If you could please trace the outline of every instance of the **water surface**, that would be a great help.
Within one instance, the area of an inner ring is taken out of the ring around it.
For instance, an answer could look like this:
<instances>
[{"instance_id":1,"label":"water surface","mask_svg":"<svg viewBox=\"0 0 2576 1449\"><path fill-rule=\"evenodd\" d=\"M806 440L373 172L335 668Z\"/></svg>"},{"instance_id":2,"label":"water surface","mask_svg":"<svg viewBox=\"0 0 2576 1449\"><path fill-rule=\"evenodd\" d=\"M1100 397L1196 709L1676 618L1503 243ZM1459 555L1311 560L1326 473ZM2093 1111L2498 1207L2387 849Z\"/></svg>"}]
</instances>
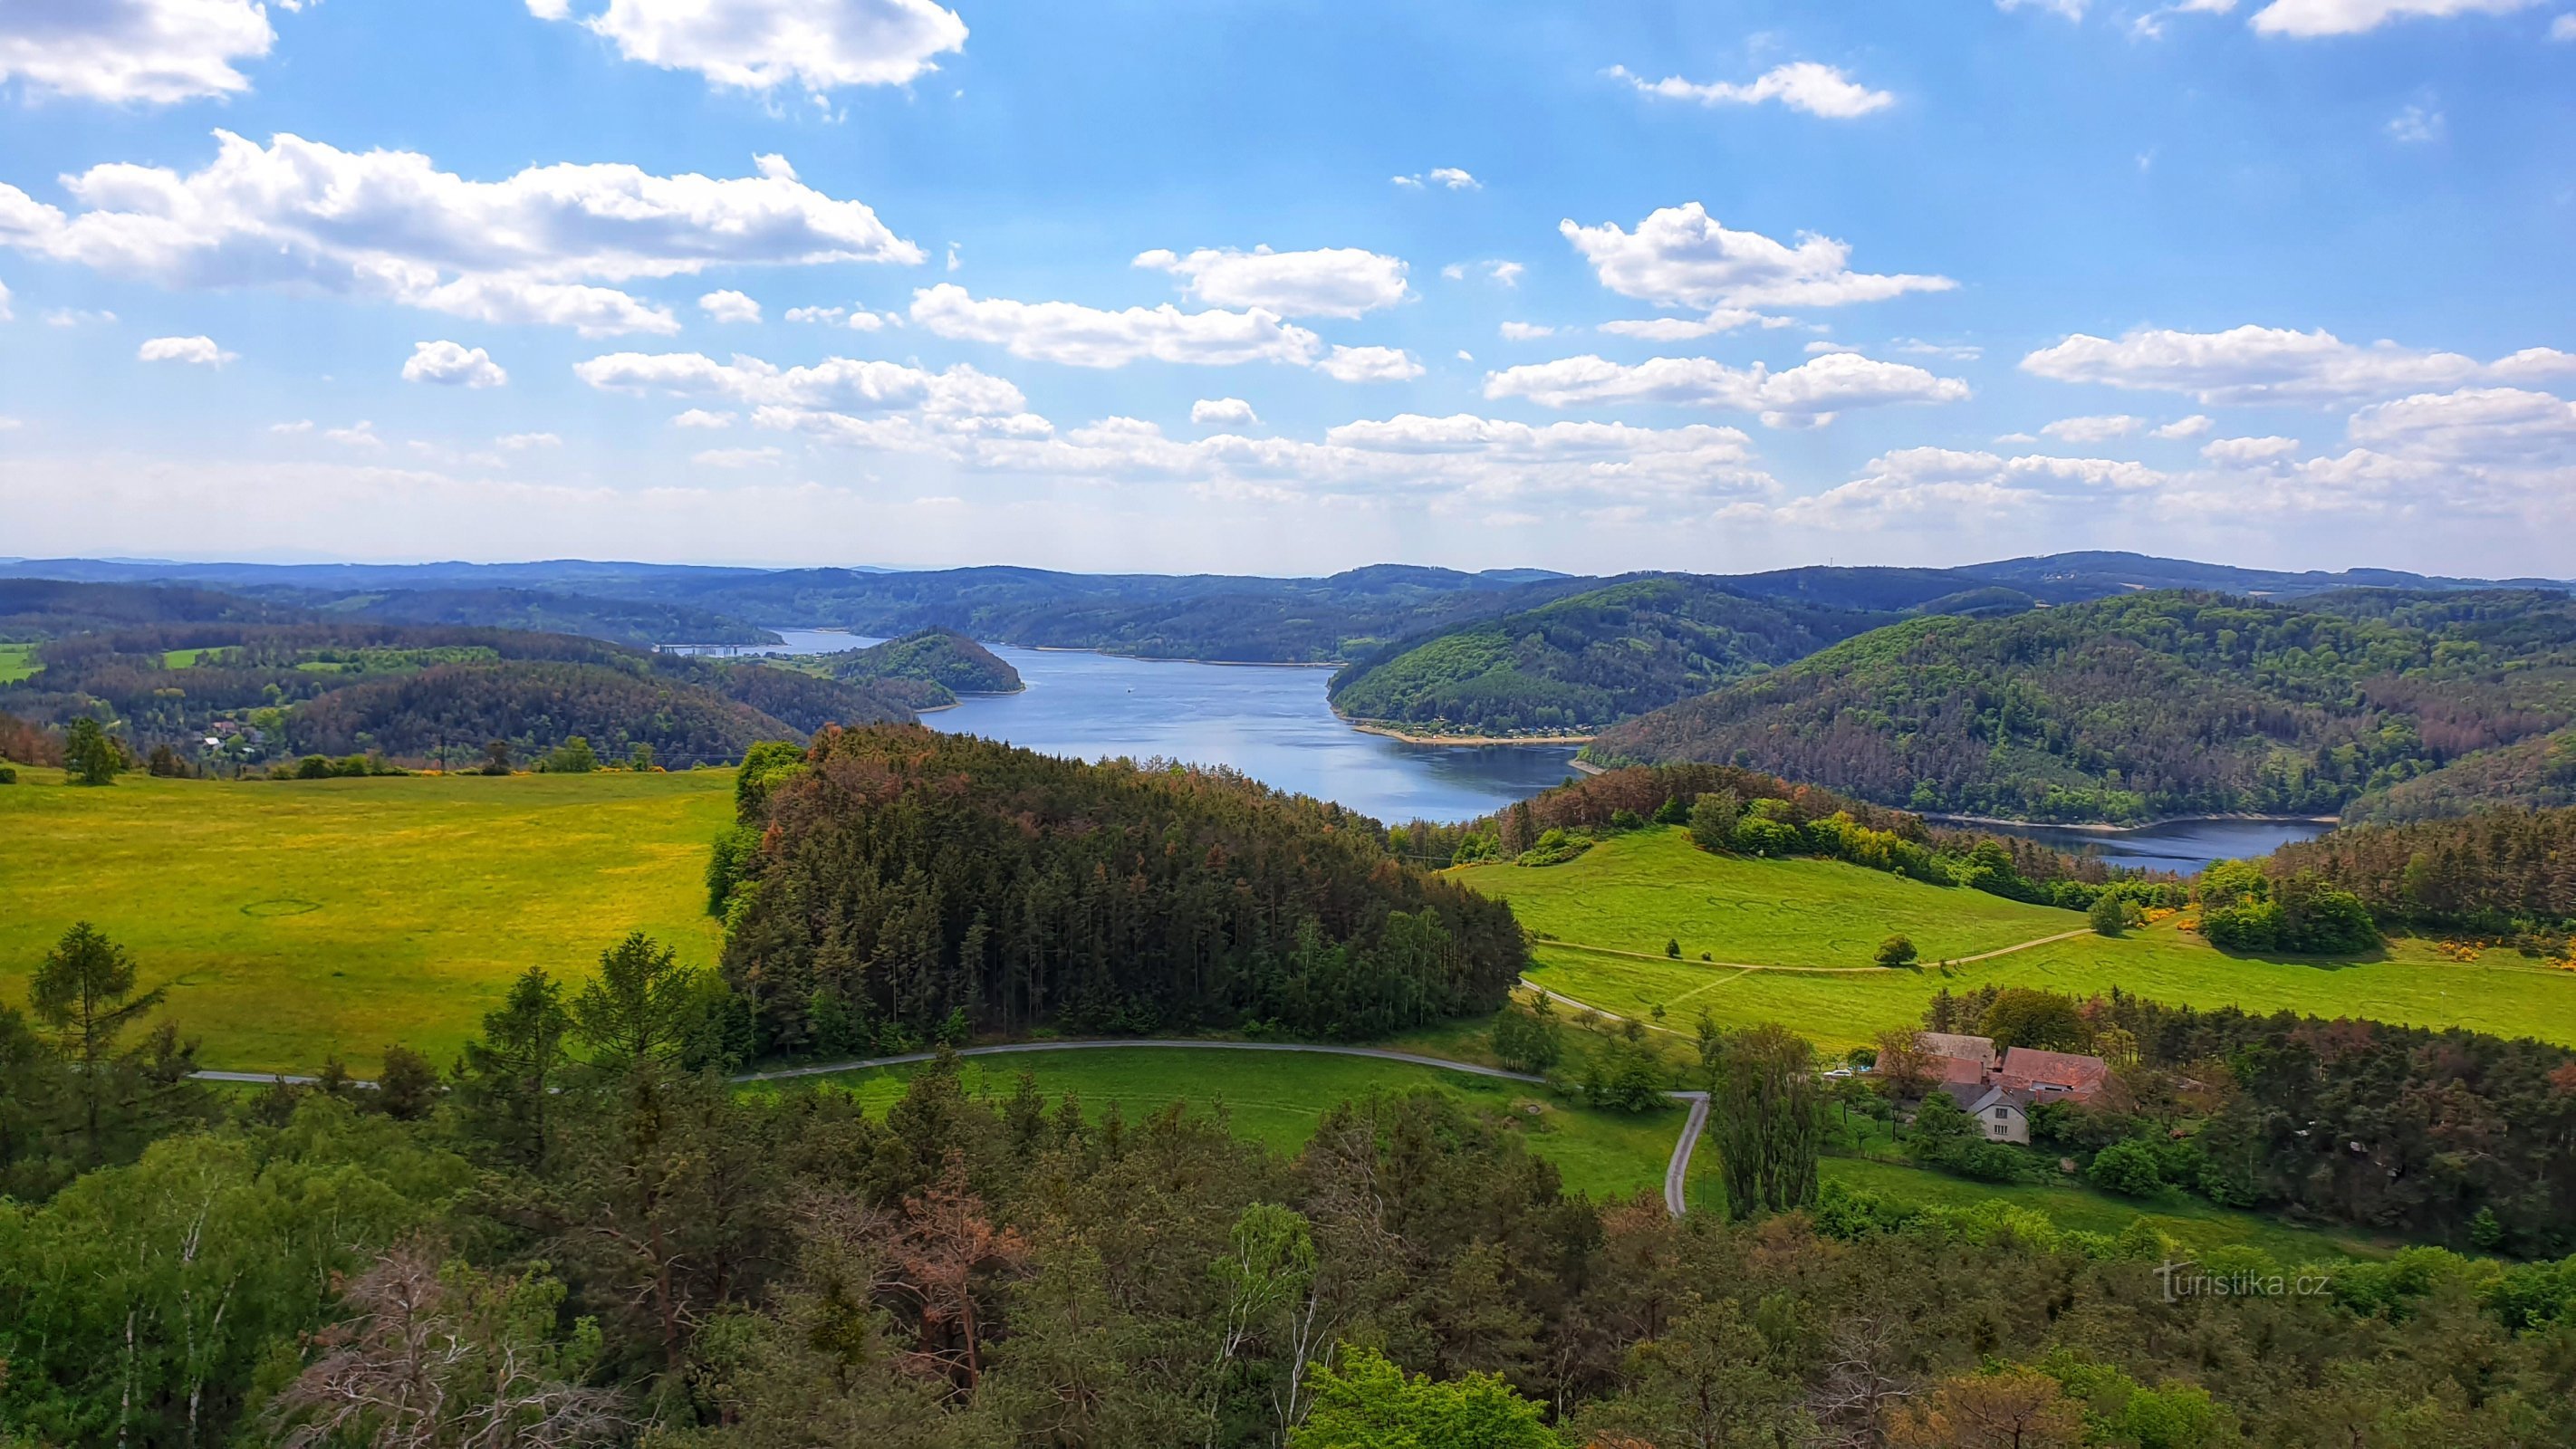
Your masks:
<instances>
[{"instance_id":1,"label":"water surface","mask_svg":"<svg viewBox=\"0 0 2576 1449\"><path fill-rule=\"evenodd\" d=\"M2203 818L2171 821L2133 829L2109 830L2040 825L1999 825L1980 823L1971 828L2030 839L2073 854L2095 849L2110 865L2194 874L2215 860L2265 857L2282 844L2311 839L2332 828L2331 822L2296 819Z\"/></svg>"}]
</instances>

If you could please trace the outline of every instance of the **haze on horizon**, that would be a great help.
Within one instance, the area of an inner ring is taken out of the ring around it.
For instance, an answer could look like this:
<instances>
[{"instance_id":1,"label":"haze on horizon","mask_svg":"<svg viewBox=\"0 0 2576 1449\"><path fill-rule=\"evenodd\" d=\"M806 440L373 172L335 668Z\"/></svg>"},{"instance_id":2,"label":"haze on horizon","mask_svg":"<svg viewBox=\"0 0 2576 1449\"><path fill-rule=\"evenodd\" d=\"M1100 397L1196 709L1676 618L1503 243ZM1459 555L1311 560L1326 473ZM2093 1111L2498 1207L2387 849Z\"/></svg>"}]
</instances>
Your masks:
<instances>
[{"instance_id":1,"label":"haze on horizon","mask_svg":"<svg viewBox=\"0 0 2576 1449\"><path fill-rule=\"evenodd\" d=\"M2576 502L2576 4L2568 0L1948 0L1889 11L1753 0L1708 7L1435 3L1387 13L1305 1L1058 9L912 0L470 0L426 8L315 0L120 0L0 12L0 555L383 561L551 559L1320 574L1373 562L1743 572L1813 563L1947 565L2093 547L2267 568L2564 576Z\"/></svg>"}]
</instances>

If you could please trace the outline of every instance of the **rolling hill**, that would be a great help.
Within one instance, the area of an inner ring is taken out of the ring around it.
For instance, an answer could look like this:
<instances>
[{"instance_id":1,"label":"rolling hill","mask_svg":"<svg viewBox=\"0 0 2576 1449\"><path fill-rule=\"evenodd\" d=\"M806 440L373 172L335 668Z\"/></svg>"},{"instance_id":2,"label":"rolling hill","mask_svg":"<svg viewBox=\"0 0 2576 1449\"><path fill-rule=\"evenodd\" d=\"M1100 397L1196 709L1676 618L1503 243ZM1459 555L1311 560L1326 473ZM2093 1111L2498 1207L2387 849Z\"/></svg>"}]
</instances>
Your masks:
<instances>
[{"instance_id":1,"label":"rolling hill","mask_svg":"<svg viewBox=\"0 0 2576 1449\"><path fill-rule=\"evenodd\" d=\"M1712 579L1647 575L1443 633L1338 673L1329 687L1333 708L1348 718L1423 734L1504 735L1584 733L1806 655L1893 617L1822 606L1748 598Z\"/></svg>"},{"instance_id":2,"label":"rolling hill","mask_svg":"<svg viewBox=\"0 0 2576 1449\"><path fill-rule=\"evenodd\" d=\"M1986 620L1921 619L1860 635L1804 660L1611 728L1588 748L1596 762L1732 761L1912 809L2056 820L2133 820L2190 813L2326 813L2469 756L2561 728L2576 718L2576 604L2557 592L2495 591L2479 594L2344 593L2290 605L2159 591Z\"/></svg>"},{"instance_id":3,"label":"rolling hill","mask_svg":"<svg viewBox=\"0 0 2576 1449\"><path fill-rule=\"evenodd\" d=\"M966 636L948 629L932 628L865 648L808 658L805 663L841 681L869 684L880 689L903 682L927 687L915 708L935 708L955 703L960 694L1012 694L1026 688L1019 674L1009 663Z\"/></svg>"}]
</instances>

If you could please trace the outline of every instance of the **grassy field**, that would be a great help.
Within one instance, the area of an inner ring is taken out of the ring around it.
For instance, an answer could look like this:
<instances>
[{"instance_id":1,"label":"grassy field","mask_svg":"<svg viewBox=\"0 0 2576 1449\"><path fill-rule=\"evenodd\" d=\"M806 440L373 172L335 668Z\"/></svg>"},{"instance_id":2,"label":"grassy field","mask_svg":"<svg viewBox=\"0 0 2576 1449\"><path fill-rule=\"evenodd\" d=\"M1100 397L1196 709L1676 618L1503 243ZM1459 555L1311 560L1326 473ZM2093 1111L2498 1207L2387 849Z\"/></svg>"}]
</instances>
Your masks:
<instances>
[{"instance_id":1,"label":"grassy field","mask_svg":"<svg viewBox=\"0 0 2576 1449\"><path fill-rule=\"evenodd\" d=\"M1301 1149L1332 1105L1378 1092L1397 1093L1429 1088L1448 1093L1475 1109L1502 1114L1525 1133L1528 1147L1556 1164L1568 1190L1623 1198L1641 1190L1660 1196L1664 1173L1684 1118L1681 1108L1638 1115L1599 1112L1562 1102L1536 1086L1396 1062L1342 1056L1168 1048L1114 1049L977 1056L965 1060L962 1081L968 1093L1008 1097L1025 1069L1051 1101L1073 1091L1095 1117L1114 1101L1131 1122L1177 1099L1212 1112L1221 1106L1234 1133L1286 1154ZM858 1094L874 1111L897 1100L919 1066L901 1066L818 1079ZM755 1090L798 1091L800 1081L762 1084ZM1514 1109L1532 1102L1543 1106L1535 1117Z\"/></svg>"},{"instance_id":2,"label":"grassy field","mask_svg":"<svg viewBox=\"0 0 2576 1449\"><path fill-rule=\"evenodd\" d=\"M334 1051L365 1075L388 1043L406 1042L445 1064L512 977L534 963L577 980L626 930L643 929L678 947L685 960L712 962L719 932L702 910L706 845L731 815L732 773L410 777L280 782L161 781L136 773L98 790L58 785L59 772L21 769L22 784L0 788L0 1000L22 1002L28 973L71 922L87 919L132 951L144 983L172 982L168 1015L203 1043L208 1067L309 1071Z\"/></svg>"},{"instance_id":3,"label":"grassy field","mask_svg":"<svg viewBox=\"0 0 2576 1449\"><path fill-rule=\"evenodd\" d=\"M1540 868L1500 864L1460 867L1453 876L1479 893L1508 900L1524 925L1560 940L1658 955L1675 939L1690 962L1706 951L1718 962L1827 967L1868 967L1880 942L1891 934L1906 934L1927 960L1974 954L2084 926L2076 913L2020 903L1981 892L1933 886L1881 872L1815 859L1764 860L1712 856L1691 846L1686 831L1672 826L1616 835L1564 865Z\"/></svg>"},{"instance_id":4,"label":"grassy field","mask_svg":"<svg viewBox=\"0 0 2576 1449\"><path fill-rule=\"evenodd\" d=\"M40 671L35 661L36 646L32 644L0 644L0 684L11 683L28 678Z\"/></svg>"},{"instance_id":5,"label":"grassy field","mask_svg":"<svg viewBox=\"0 0 2576 1449\"><path fill-rule=\"evenodd\" d=\"M1680 830L1617 837L1567 865L1546 868L1472 867L1457 873L1478 889L1507 895L1525 924L1565 941L1624 947L1679 937L1687 954L1682 961L1637 960L1541 942L1530 980L1607 1011L1644 1018L1662 1004L1668 1026L1684 1029L1703 1008L1724 1024L1786 1022L1832 1049L1863 1044L1884 1028L1918 1024L1926 1001L1943 985L1960 992L1987 983L2090 994L2114 987L2170 1003L2350 1016L2576 1043L2576 975L2500 950L2460 963L2420 941L2400 940L2369 960L2268 959L2222 953L2171 920L2115 938L2085 936L1945 969L1830 974L1712 967L1694 959L1704 949L1720 960L1849 966L1838 945L1903 930L1931 960L2044 937L2081 925L2074 914L1930 887L1835 862L1727 859L1692 850ZM1983 925L1943 935L1917 925L1946 906ZM1735 907L1733 920L1711 900L1777 901L1770 914Z\"/></svg>"},{"instance_id":6,"label":"grassy field","mask_svg":"<svg viewBox=\"0 0 2576 1449\"><path fill-rule=\"evenodd\" d=\"M2145 1202L2117 1197L2083 1185L1983 1184L1903 1163L1856 1157L1826 1157L1819 1165L1821 1179L1916 1204L1963 1208L1995 1200L2046 1214L2060 1229L2117 1234L2142 1217L2167 1236L2197 1251L2232 1245L2257 1248L2286 1265L2348 1257L2382 1257L2392 1246L2356 1236L2299 1227L2257 1214L2228 1210L2174 1191Z\"/></svg>"}]
</instances>

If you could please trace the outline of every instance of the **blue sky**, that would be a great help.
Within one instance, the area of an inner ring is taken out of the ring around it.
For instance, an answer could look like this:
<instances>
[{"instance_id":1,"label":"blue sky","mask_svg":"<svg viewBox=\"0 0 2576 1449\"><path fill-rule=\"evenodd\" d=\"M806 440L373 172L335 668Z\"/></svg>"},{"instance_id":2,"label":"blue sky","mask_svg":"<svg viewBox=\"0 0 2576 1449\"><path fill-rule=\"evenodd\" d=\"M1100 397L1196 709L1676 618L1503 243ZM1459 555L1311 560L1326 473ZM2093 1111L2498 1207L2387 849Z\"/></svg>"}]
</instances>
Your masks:
<instances>
[{"instance_id":1,"label":"blue sky","mask_svg":"<svg viewBox=\"0 0 2576 1449\"><path fill-rule=\"evenodd\" d=\"M2205 0L2165 8L2079 0L1919 0L1913 4L940 4L919 0L33 0L0 12L0 555L663 560L1310 572L1370 562L1731 570L1820 561L1936 564L2074 547L2128 547L2250 564L2569 575L2576 484L2576 11L2568 0Z\"/></svg>"}]
</instances>

